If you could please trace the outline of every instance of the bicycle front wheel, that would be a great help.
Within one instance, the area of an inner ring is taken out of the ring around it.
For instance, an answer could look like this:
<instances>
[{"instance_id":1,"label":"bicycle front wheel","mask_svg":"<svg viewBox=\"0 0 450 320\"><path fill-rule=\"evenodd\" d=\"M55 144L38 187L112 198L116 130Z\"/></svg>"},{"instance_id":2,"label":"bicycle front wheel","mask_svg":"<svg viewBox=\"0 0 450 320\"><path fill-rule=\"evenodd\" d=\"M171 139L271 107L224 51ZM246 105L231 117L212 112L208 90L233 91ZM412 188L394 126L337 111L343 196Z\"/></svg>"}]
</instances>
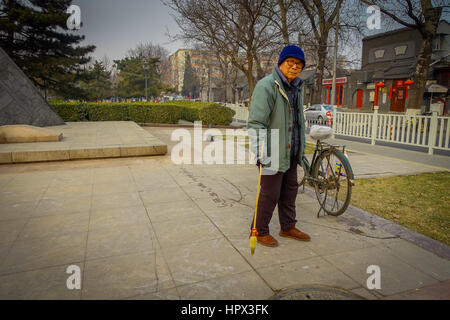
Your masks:
<instances>
[{"instance_id":1,"label":"bicycle front wheel","mask_svg":"<svg viewBox=\"0 0 450 320\"><path fill-rule=\"evenodd\" d=\"M321 207L328 214L334 216L338 216L344 213L350 202L353 180L353 172L346 156L341 151L334 149L322 151L315 164L313 175L315 182L315 193Z\"/></svg>"}]
</instances>

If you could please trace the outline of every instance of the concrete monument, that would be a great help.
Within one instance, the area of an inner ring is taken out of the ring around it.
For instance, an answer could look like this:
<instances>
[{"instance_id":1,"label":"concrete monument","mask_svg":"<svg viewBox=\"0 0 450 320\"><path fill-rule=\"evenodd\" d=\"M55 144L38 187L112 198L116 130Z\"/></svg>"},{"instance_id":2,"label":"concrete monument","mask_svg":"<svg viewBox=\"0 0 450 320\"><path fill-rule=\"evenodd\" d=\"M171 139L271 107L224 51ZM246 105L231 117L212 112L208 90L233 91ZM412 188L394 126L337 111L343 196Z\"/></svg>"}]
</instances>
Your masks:
<instances>
[{"instance_id":1,"label":"concrete monument","mask_svg":"<svg viewBox=\"0 0 450 320\"><path fill-rule=\"evenodd\" d=\"M21 124L41 127L48 126L64 125L65 123L58 114L54 112L31 81L6 53L1 47L0 50L0 125L12 125Z\"/></svg>"}]
</instances>

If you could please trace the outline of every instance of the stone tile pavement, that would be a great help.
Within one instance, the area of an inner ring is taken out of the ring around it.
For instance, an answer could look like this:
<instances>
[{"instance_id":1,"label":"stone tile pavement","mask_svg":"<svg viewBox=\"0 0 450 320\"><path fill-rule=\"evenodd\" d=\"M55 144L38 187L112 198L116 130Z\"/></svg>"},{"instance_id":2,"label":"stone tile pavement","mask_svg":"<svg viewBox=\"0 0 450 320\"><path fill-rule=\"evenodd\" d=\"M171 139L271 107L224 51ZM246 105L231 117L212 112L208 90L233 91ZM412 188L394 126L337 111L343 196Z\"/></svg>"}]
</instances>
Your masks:
<instances>
[{"instance_id":1,"label":"stone tile pavement","mask_svg":"<svg viewBox=\"0 0 450 320\"><path fill-rule=\"evenodd\" d=\"M0 165L0 299L267 299L286 289L311 285L323 285L345 289L366 299L386 298L431 285L441 285L450 279L450 261L354 216L316 218L318 202L306 193L297 197L298 227L312 236L312 242L304 243L278 236L279 226L276 210L270 226L272 234L281 242L277 249L257 246L255 256L250 255L248 235L256 195L257 171L254 165L172 165L170 151L174 144L167 139L168 129L147 129L170 146L168 155L162 156L8 165ZM72 265L80 266L82 290L68 290L65 283L70 275L65 270ZM381 268L381 289L367 290L368 268L372 264ZM450 298L448 291L444 298Z\"/></svg>"},{"instance_id":2,"label":"stone tile pavement","mask_svg":"<svg viewBox=\"0 0 450 320\"><path fill-rule=\"evenodd\" d=\"M126 157L133 156L164 155L167 151L167 146L135 123L131 121L108 121L104 122L67 122L65 125L45 127L63 135L63 140L56 142L24 143L0 144L0 164L11 163L22 163L44 161L54 161L88 159Z\"/></svg>"}]
</instances>

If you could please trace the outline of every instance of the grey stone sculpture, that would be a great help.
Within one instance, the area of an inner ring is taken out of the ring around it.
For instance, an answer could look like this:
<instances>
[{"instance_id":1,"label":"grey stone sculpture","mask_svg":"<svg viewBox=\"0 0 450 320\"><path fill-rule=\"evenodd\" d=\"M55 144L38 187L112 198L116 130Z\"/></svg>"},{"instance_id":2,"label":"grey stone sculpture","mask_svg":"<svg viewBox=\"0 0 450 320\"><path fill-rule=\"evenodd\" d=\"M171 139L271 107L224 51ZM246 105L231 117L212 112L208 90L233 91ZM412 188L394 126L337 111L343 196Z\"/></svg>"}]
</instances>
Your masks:
<instances>
[{"instance_id":1,"label":"grey stone sculpture","mask_svg":"<svg viewBox=\"0 0 450 320\"><path fill-rule=\"evenodd\" d=\"M65 123L58 114L54 112L31 81L5 52L1 47L0 50L0 125L6 125L23 124L41 127L48 126L64 125Z\"/></svg>"}]
</instances>

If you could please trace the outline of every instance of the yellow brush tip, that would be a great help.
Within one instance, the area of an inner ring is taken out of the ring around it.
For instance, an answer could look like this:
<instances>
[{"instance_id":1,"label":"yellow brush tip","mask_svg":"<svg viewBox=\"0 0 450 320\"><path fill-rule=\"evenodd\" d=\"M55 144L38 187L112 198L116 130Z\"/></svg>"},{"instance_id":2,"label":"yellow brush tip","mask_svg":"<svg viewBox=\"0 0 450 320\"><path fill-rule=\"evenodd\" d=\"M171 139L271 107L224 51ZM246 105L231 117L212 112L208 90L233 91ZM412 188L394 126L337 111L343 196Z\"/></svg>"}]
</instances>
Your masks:
<instances>
[{"instance_id":1,"label":"yellow brush tip","mask_svg":"<svg viewBox=\"0 0 450 320\"><path fill-rule=\"evenodd\" d=\"M251 255L254 255L257 239L256 236L252 236L250 239L250 243Z\"/></svg>"}]
</instances>

